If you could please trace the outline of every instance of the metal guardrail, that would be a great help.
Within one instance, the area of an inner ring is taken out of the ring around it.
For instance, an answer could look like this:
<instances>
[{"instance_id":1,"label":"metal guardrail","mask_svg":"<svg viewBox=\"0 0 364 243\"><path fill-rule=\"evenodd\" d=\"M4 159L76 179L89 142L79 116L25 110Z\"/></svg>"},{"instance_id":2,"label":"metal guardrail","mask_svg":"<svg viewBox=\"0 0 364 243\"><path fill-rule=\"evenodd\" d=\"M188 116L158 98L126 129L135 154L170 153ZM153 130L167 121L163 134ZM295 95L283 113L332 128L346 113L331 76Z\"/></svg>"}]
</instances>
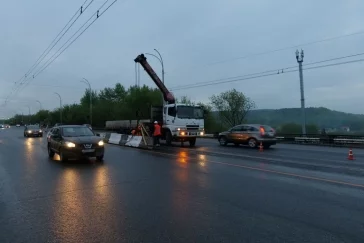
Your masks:
<instances>
[{"instance_id":1,"label":"metal guardrail","mask_svg":"<svg viewBox=\"0 0 364 243\"><path fill-rule=\"evenodd\" d=\"M311 134L304 136L296 134L282 134L278 136L277 135L277 140L283 143L287 143L306 144L315 145L338 146L347 146L364 147L364 136L346 135L323 135Z\"/></svg>"}]
</instances>

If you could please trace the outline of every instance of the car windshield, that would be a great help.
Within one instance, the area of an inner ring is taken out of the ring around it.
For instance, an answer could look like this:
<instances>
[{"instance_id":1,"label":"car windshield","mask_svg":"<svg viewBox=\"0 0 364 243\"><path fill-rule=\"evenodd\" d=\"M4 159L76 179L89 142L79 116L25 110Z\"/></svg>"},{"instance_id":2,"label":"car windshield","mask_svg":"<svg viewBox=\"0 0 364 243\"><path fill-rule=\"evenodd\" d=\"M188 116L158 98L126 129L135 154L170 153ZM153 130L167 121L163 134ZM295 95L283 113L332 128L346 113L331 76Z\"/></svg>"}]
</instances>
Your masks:
<instances>
[{"instance_id":1,"label":"car windshield","mask_svg":"<svg viewBox=\"0 0 364 243\"><path fill-rule=\"evenodd\" d=\"M26 129L39 129L39 126L35 125L31 125L26 127L28 128Z\"/></svg>"},{"instance_id":2,"label":"car windshield","mask_svg":"<svg viewBox=\"0 0 364 243\"><path fill-rule=\"evenodd\" d=\"M204 118L203 114L204 115L203 109L201 107L187 106L178 106L177 110L177 114L178 118L183 118L198 119L202 119Z\"/></svg>"},{"instance_id":3,"label":"car windshield","mask_svg":"<svg viewBox=\"0 0 364 243\"><path fill-rule=\"evenodd\" d=\"M94 136L94 133L87 127L63 127L62 130L63 136L68 137L72 137L89 136Z\"/></svg>"}]
</instances>

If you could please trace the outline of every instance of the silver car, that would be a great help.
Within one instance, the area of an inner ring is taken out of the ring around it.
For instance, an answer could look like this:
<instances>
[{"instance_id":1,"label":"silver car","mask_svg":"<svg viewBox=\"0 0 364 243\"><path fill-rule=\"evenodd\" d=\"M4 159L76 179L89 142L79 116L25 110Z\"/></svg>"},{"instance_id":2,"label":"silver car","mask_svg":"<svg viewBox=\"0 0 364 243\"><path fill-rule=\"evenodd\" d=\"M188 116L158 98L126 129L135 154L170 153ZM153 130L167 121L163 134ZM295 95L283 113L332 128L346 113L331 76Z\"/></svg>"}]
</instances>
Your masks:
<instances>
[{"instance_id":1,"label":"silver car","mask_svg":"<svg viewBox=\"0 0 364 243\"><path fill-rule=\"evenodd\" d=\"M229 143L232 143L238 146L238 145L243 144L253 148L258 147L261 142L264 148L268 148L272 145L276 144L275 130L271 127L266 125L254 124L242 124L234 127L225 132L219 133L218 138L220 145L225 146Z\"/></svg>"}]
</instances>

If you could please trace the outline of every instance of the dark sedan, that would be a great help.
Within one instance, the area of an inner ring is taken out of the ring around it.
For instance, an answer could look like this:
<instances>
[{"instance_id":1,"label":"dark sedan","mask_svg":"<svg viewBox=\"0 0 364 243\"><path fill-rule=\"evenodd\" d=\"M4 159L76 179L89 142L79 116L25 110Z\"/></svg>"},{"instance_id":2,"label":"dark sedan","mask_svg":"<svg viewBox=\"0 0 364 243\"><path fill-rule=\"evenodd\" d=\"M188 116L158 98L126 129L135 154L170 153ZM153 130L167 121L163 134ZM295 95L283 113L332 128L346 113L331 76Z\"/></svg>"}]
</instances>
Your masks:
<instances>
[{"instance_id":1,"label":"dark sedan","mask_svg":"<svg viewBox=\"0 0 364 243\"><path fill-rule=\"evenodd\" d=\"M49 157L53 158L54 154L58 153L62 162L72 158L77 159L88 157L96 157L97 161L102 161L104 156L104 143L102 139L98 136L96 136L92 130L85 126L75 125L65 125L52 128L49 137L47 138L48 150Z\"/></svg>"},{"instance_id":2,"label":"dark sedan","mask_svg":"<svg viewBox=\"0 0 364 243\"><path fill-rule=\"evenodd\" d=\"M43 136L43 132L41 128L37 125L29 125L25 127L24 132L24 137L41 137Z\"/></svg>"}]
</instances>

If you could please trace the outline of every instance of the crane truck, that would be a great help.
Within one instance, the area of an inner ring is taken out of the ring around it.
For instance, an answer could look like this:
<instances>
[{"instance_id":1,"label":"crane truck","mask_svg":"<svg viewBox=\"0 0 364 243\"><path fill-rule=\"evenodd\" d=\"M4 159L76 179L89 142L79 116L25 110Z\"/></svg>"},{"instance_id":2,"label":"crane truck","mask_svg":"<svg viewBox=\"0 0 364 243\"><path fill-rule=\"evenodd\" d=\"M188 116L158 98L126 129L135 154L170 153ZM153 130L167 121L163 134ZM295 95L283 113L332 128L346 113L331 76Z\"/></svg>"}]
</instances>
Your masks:
<instances>
[{"instance_id":1,"label":"crane truck","mask_svg":"<svg viewBox=\"0 0 364 243\"><path fill-rule=\"evenodd\" d=\"M153 127L154 121L158 121L162 128L162 140L165 140L167 145L171 145L172 141L181 142L188 142L191 147L195 146L197 137L204 136L204 111L203 107L195 105L177 104L174 96L167 88L149 64L144 54L141 54L136 57L134 61L142 66L146 72L154 82L161 92L162 92L165 103L163 106L152 106L150 110L150 120L139 120L141 121L133 120L109 121L106 122L106 129L117 129L123 131L131 130L137 124L143 123L145 126Z\"/></svg>"}]
</instances>

